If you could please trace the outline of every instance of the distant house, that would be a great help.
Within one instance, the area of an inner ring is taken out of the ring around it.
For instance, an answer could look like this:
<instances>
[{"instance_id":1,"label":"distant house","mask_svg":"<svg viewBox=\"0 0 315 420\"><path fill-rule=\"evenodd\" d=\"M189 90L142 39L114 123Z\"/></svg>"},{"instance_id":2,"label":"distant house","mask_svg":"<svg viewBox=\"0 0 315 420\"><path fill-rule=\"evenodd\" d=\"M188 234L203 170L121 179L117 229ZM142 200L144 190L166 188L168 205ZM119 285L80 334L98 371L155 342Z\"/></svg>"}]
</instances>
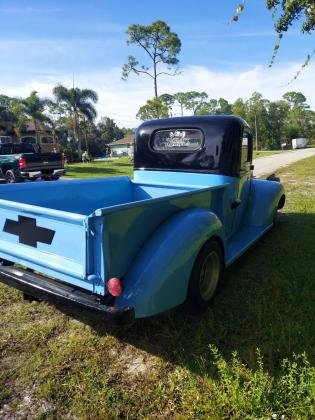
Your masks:
<instances>
[{"instance_id":1,"label":"distant house","mask_svg":"<svg viewBox=\"0 0 315 420\"><path fill-rule=\"evenodd\" d=\"M134 135L133 134L127 136L122 139L109 143L108 146L109 146L111 151L110 154L112 157L127 156L133 156L134 152Z\"/></svg>"},{"instance_id":2,"label":"distant house","mask_svg":"<svg viewBox=\"0 0 315 420\"><path fill-rule=\"evenodd\" d=\"M0 121L0 134L3 135L10 136L13 142L17 143L21 142L36 145L36 133L35 126L33 121L29 121L25 123L22 127L20 132L21 136L19 137L14 126L13 122ZM58 149L58 132L50 127L42 123L38 123L38 128L39 144L42 152L50 152Z\"/></svg>"},{"instance_id":3,"label":"distant house","mask_svg":"<svg viewBox=\"0 0 315 420\"><path fill-rule=\"evenodd\" d=\"M0 131L1 135L3 135L10 136L14 141L15 132L13 123L1 120L0 123Z\"/></svg>"},{"instance_id":4,"label":"distant house","mask_svg":"<svg viewBox=\"0 0 315 420\"><path fill-rule=\"evenodd\" d=\"M48 126L42 123L38 124L38 132L40 141L40 145L42 152L48 152L52 151L58 147L58 142L55 134L52 129ZM20 141L27 143L36 144L36 132L34 122L30 121L25 123L21 131L21 136Z\"/></svg>"}]
</instances>

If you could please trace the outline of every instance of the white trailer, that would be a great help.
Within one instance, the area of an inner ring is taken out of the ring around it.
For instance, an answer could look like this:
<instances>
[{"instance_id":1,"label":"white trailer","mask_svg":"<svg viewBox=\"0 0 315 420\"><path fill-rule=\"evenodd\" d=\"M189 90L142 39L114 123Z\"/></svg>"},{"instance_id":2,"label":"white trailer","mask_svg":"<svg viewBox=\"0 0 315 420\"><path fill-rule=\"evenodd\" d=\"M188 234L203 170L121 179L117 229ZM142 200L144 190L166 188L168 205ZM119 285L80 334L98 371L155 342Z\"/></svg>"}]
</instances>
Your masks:
<instances>
[{"instance_id":1,"label":"white trailer","mask_svg":"<svg viewBox=\"0 0 315 420\"><path fill-rule=\"evenodd\" d=\"M308 143L308 139L304 138L295 138L297 139L292 139L292 149L306 148L304 147L306 147Z\"/></svg>"}]
</instances>

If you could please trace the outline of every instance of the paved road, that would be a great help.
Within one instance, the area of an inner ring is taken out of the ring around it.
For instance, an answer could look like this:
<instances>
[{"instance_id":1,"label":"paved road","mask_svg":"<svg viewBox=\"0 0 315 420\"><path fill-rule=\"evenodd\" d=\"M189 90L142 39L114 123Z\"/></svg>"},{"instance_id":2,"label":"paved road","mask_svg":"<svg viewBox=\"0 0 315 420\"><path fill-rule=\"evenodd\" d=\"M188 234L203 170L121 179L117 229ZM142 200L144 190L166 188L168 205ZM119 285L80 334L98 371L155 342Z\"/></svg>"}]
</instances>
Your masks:
<instances>
[{"instance_id":1,"label":"paved road","mask_svg":"<svg viewBox=\"0 0 315 420\"><path fill-rule=\"evenodd\" d=\"M295 162L305 158L310 157L315 155L315 148L309 148L305 149L301 149L290 151L285 151L281 153L265 157L259 158L254 160L254 176L258 177L267 176L274 173L281 168Z\"/></svg>"}]
</instances>

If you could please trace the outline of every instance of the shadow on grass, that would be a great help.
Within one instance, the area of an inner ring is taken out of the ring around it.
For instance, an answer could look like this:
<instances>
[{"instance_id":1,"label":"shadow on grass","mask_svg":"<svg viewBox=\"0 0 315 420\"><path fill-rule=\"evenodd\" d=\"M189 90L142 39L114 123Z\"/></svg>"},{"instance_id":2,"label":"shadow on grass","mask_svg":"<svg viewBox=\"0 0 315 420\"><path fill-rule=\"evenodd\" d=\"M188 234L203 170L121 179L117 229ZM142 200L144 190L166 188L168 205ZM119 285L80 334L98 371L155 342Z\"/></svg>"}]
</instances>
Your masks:
<instances>
[{"instance_id":1,"label":"shadow on grass","mask_svg":"<svg viewBox=\"0 0 315 420\"><path fill-rule=\"evenodd\" d=\"M85 316L80 316L80 320L91 325L99 335L111 333L121 340L159 356L170 363L183 365L202 376L211 372L209 344L215 344L224 357L230 358L232 352L236 350L240 358L252 369L256 369L256 349L260 348L265 364L271 372L277 370L282 359L305 351L311 363L315 362L314 344L315 318L315 266L314 262L315 234L315 214L281 214L278 226L261 239L258 243L225 272L225 287L216 297L208 311L202 316L196 317L187 314L184 306L165 314L147 319L135 321L134 325L112 328Z\"/></svg>"}]
</instances>

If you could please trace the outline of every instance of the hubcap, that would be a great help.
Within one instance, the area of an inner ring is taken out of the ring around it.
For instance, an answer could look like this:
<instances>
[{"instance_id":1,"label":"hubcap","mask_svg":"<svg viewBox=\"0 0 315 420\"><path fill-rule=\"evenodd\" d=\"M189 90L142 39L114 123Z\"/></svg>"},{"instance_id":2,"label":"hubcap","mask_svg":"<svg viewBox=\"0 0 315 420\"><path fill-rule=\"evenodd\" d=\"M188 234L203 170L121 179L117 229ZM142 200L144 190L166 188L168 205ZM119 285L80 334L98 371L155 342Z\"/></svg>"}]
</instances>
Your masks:
<instances>
[{"instance_id":1,"label":"hubcap","mask_svg":"<svg viewBox=\"0 0 315 420\"><path fill-rule=\"evenodd\" d=\"M208 255L204 261L201 269L199 285L200 293L201 296L204 301L208 301L212 296L217 286L219 280L220 272L220 259L218 254L214 250L208 254Z\"/></svg>"}]
</instances>

